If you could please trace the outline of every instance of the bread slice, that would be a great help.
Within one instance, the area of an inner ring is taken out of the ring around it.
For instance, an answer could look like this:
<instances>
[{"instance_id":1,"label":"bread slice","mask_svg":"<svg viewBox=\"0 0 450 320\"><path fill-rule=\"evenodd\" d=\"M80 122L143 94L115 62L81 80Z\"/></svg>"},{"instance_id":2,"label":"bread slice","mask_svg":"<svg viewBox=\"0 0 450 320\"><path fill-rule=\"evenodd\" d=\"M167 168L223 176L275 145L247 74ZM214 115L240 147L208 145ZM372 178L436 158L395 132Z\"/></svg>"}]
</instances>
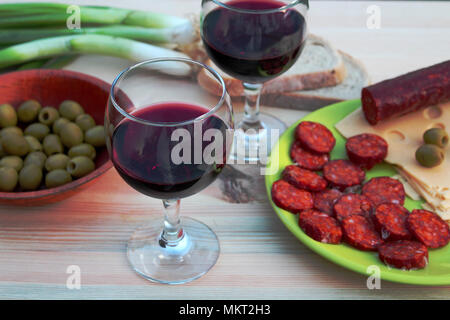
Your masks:
<instances>
[{"instance_id":1,"label":"bread slice","mask_svg":"<svg viewBox=\"0 0 450 320\"><path fill-rule=\"evenodd\" d=\"M303 110L314 110L333 103L346 100L360 98L362 88L370 84L370 80L367 71L361 62L340 50L339 52L343 59L347 71L347 75L341 84L331 87L321 88L313 90L304 90L293 92L287 92L279 94L273 94L263 95L261 99L261 103L266 105L287 108Z\"/></svg>"},{"instance_id":2,"label":"bread slice","mask_svg":"<svg viewBox=\"0 0 450 320\"><path fill-rule=\"evenodd\" d=\"M315 35L309 35L302 53L297 61L287 72L276 78L265 83L262 92L264 94L274 94L283 92L322 88L323 87L334 86L342 82L346 74L346 70L341 56L333 46L327 41ZM243 96L242 82L234 78L221 71L212 61L207 60L206 64L212 67L221 74L227 87L228 92L230 96ZM197 78L200 85L205 89L213 94L220 95L221 91L220 85L208 73L203 70L198 74Z\"/></svg>"}]
</instances>

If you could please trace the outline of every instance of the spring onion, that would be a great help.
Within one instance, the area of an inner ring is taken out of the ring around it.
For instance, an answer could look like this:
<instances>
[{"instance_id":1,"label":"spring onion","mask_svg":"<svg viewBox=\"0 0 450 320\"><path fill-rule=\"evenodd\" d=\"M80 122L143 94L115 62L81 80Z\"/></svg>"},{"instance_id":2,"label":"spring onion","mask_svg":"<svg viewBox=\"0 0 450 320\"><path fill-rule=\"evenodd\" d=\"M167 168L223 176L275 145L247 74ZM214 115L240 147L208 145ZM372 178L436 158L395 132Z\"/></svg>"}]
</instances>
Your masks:
<instances>
[{"instance_id":1,"label":"spring onion","mask_svg":"<svg viewBox=\"0 0 450 320\"><path fill-rule=\"evenodd\" d=\"M130 25L151 28L169 28L182 25L189 25L190 21L188 19L157 13L143 11L118 8L95 6L79 6L80 10L81 24L117 24ZM16 3L12 4L0 4L0 28L12 28L30 26L44 26L57 25L60 27L64 27L69 16L68 9L72 6L68 4L52 3Z\"/></svg>"},{"instance_id":2,"label":"spring onion","mask_svg":"<svg viewBox=\"0 0 450 320\"><path fill-rule=\"evenodd\" d=\"M0 68L25 63L29 61L50 57L69 54L96 54L112 56L123 58L137 62L159 57L180 57L189 58L183 53L128 39L103 35L73 35L36 40L12 46L0 51ZM186 64L179 64L167 63L167 68L162 68L161 71L172 74L183 75L189 75L191 71L190 67Z\"/></svg>"},{"instance_id":3,"label":"spring onion","mask_svg":"<svg viewBox=\"0 0 450 320\"><path fill-rule=\"evenodd\" d=\"M63 68L78 58L78 55L74 54L69 54L71 55L67 55L57 56L51 59L47 60L45 64L44 64L39 68L46 69L61 69Z\"/></svg>"},{"instance_id":4,"label":"spring onion","mask_svg":"<svg viewBox=\"0 0 450 320\"><path fill-rule=\"evenodd\" d=\"M41 59L43 60L37 60L25 63L18 68L16 69L19 71L23 70L36 69L42 68L46 63L49 60L45 59Z\"/></svg>"},{"instance_id":5,"label":"spring onion","mask_svg":"<svg viewBox=\"0 0 450 320\"><path fill-rule=\"evenodd\" d=\"M195 34L192 30L191 25L184 24L169 28L147 28L123 25L118 25L98 27L90 27L79 29L69 29L65 28L61 29L54 28L12 29L0 29L0 45L9 45L26 42L38 39L60 36L88 34L106 35L120 37L152 43L172 43L182 45L190 43L195 40Z\"/></svg>"}]
</instances>

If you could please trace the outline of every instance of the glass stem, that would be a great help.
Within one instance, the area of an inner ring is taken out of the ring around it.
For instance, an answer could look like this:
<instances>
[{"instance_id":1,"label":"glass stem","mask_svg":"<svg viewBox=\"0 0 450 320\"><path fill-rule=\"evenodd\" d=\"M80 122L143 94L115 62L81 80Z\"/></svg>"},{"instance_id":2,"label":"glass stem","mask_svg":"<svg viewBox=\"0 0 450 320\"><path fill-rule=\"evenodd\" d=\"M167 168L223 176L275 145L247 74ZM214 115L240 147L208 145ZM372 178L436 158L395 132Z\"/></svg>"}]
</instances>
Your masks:
<instances>
[{"instance_id":1,"label":"glass stem","mask_svg":"<svg viewBox=\"0 0 450 320\"><path fill-rule=\"evenodd\" d=\"M165 209L164 228L161 234L159 242L162 247L172 246L176 246L184 237L184 232L181 226L180 215L180 199L173 199L171 200L163 200L163 204Z\"/></svg>"},{"instance_id":2,"label":"glass stem","mask_svg":"<svg viewBox=\"0 0 450 320\"><path fill-rule=\"evenodd\" d=\"M241 128L245 130L249 129L253 129L257 130L263 128L259 119L260 107L260 102L261 90L264 84L255 84L243 83L245 98L244 113L244 117L241 124Z\"/></svg>"}]
</instances>

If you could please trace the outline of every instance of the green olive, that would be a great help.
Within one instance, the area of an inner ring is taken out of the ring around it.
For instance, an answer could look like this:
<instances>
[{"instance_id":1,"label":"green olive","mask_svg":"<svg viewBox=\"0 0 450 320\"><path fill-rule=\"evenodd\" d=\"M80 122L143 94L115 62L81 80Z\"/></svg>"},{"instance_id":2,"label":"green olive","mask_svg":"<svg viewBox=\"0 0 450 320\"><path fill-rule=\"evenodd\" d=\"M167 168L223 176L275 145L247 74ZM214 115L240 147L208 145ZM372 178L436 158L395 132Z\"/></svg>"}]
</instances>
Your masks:
<instances>
[{"instance_id":1,"label":"green olive","mask_svg":"<svg viewBox=\"0 0 450 320\"><path fill-rule=\"evenodd\" d=\"M0 131L0 136L7 133L13 133L24 136L23 135L23 130L16 126L12 126L14 127L9 127L5 128Z\"/></svg>"},{"instance_id":2,"label":"green olive","mask_svg":"<svg viewBox=\"0 0 450 320\"><path fill-rule=\"evenodd\" d=\"M95 127L96 124L94 119L93 118L93 117L88 114L81 114L75 119L75 123L84 131L86 131L94 127Z\"/></svg>"},{"instance_id":3,"label":"green olive","mask_svg":"<svg viewBox=\"0 0 450 320\"><path fill-rule=\"evenodd\" d=\"M34 121L37 117L41 108L41 106L39 102L35 100L28 100L21 104L18 109L17 112L18 117L19 121L20 121L24 123L29 123Z\"/></svg>"},{"instance_id":4,"label":"green olive","mask_svg":"<svg viewBox=\"0 0 450 320\"><path fill-rule=\"evenodd\" d=\"M54 133L59 135L61 130L62 126L70 122L68 119L64 118L59 118L54 122L52 127L53 133Z\"/></svg>"},{"instance_id":5,"label":"green olive","mask_svg":"<svg viewBox=\"0 0 450 320\"><path fill-rule=\"evenodd\" d=\"M26 136L24 137L27 141L29 146L30 152L37 151L42 151L43 149L42 144L40 143L38 139L33 136Z\"/></svg>"},{"instance_id":6,"label":"green olive","mask_svg":"<svg viewBox=\"0 0 450 320\"><path fill-rule=\"evenodd\" d=\"M70 158L73 158L79 156L85 156L91 159L91 160L95 159L96 155L96 151L94 147L93 146L89 144L84 143L73 147L69 149L68 154Z\"/></svg>"},{"instance_id":7,"label":"green olive","mask_svg":"<svg viewBox=\"0 0 450 320\"><path fill-rule=\"evenodd\" d=\"M71 176L66 170L61 169L57 169L50 172L46 175L45 182L47 188L52 188L60 186L68 183L72 181L72 177Z\"/></svg>"},{"instance_id":8,"label":"green olive","mask_svg":"<svg viewBox=\"0 0 450 320\"><path fill-rule=\"evenodd\" d=\"M65 169L70 159L68 155L62 154L54 154L47 158L46 162L45 163L45 167L47 171L52 171L58 169Z\"/></svg>"},{"instance_id":9,"label":"green olive","mask_svg":"<svg viewBox=\"0 0 450 320\"><path fill-rule=\"evenodd\" d=\"M52 107L45 107L40 111L38 116L39 122L48 126L51 126L60 116L58 110Z\"/></svg>"},{"instance_id":10,"label":"green olive","mask_svg":"<svg viewBox=\"0 0 450 320\"><path fill-rule=\"evenodd\" d=\"M19 156L23 156L27 154L30 150L29 147L27 140L22 136L14 133L7 133L2 135L2 145L4 150L7 154Z\"/></svg>"},{"instance_id":11,"label":"green olive","mask_svg":"<svg viewBox=\"0 0 450 320\"><path fill-rule=\"evenodd\" d=\"M53 154L62 153L63 153L64 149L64 148L58 135L54 134L49 134L44 138L43 145L44 152L49 156Z\"/></svg>"},{"instance_id":12,"label":"green olive","mask_svg":"<svg viewBox=\"0 0 450 320\"><path fill-rule=\"evenodd\" d=\"M40 141L42 141L46 135L48 135L50 131L49 127L41 123L34 123L32 124L31 124L25 129L24 134L33 136L39 140Z\"/></svg>"},{"instance_id":13,"label":"green olive","mask_svg":"<svg viewBox=\"0 0 450 320\"><path fill-rule=\"evenodd\" d=\"M36 165L42 169L44 168L45 163L47 159L47 156L41 151L34 151L36 152L32 152L27 155L24 161L24 166L26 166L32 164Z\"/></svg>"},{"instance_id":14,"label":"green olive","mask_svg":"<svg viewBox=\"0 0 450 320\"><path fill-rule=\"evenodd\" d=\"M71 122L62 126L60 133L61 140L64 145L69 148L81 144L83 141L83 132L75 123Z\"/></svg>"},{"instance_id":15,"label":"green olive","mask_svg":"<svg viewBox=\"0 0 450 320\"><path fill-rule=\"evenodd\" d=\"M19 183L20 187L24 190L36 190L40 185L42 181L43 175L42 169L38 166L33 164L29 164L31 165L26 166L20 171L19 176Z\"/></svg>"},{"instance_id":16,"label":"green olive","mask_svg":"<svg viewBox=\"0 0 450 320\"><path fill-rule=\"evenodd\" d=\"M433 128L426 131L423 136L423 139L426 144L432 144L437 146L441 148L445 148L448 145L449 141L449 137L447 133L444 129L440 128Z\"/></svg>"},{"instance_id":17,"label":"green olive","mask_svg":"<svg viewBox=\"0 0 450 320\"><path fill-rule=\"evenodd\" d=\"M0 137L0 158L1 158L6 155L6 153L3 148L1 136Z\"/></svg>"},{"instance_id":18,"label":"green olive","mask_svg":"<svg viewBox=\"0 0 450 320\"><path fill-rule=\"evenodd\" d=\"M443 149L442 149L435 145L429 144L425 144L418 148L415 155L416 155L416 160L423 166L429 168L437 166L442 163L445 157Z\"/></svg>"},{"instance_id":19,"label":"green olive","mask_svg":"<svg viewBox=\"0 0 450 320\"><path fill-rule=\"evenodd\" d=\"M18 175L17 171L12 168L8 167L0 167L0 191L7 192L13 191L17 184L18 180Z\"/></svg>"},{"instance_id":20,"label":"green olive","mask_svg":"<svg viewBox=\"0 0 450 320\"><path fill-rule=\"evenodd\" d=\"M82 107L77 102L69 100L66 100L61 103L59 107L59 111L61 116L71 121L75 120L77 116L84 113L84 111Z\"/></svg>"},{"instance_id":21,"label":"green olive","mask_svg":"<svg viewBox=\"0 0 450 320\"><path fill-rule=\"evenodd\" d=\"M16 112L14 108L9 104L2 104L4 105L0 105L0 127L3 128L14 126L16 126L18 121Z\"/></svg>"},{"instance_id":22,"label":"green olive","mask_svg":"<svg viewBox=\"0 0 450 320\"><path fill-rule=\"evenodd\" d=\"M83 156L79 156L71 159L68 163L66 169L74 178L79 178L86 175L95 170L95 165L93 161L87 157Z\"/></svg>"},{"instance_id":23,"label":"green olive","mask_svg":"<svg viewBox=\"0 0 450 320\"><path fill-rule=\"evenodd\" d=\"M24 163L21 157L15 156L4 156L0 161L0 167L10 167L14 169L18 172L23 168Z\"/></svg>"},{"instance_id":24,"label":"green olive","mask_svg":"<svg viewBox=\"0 0 450 320\"><path fill-rule=\"evenodd\" d=\"M105 145L106 136L105 135L105 130L103 126L95 126L95 127L88 130L85 134L85 141L95 147L100 147Z\"/></svg>"}]
</instances>

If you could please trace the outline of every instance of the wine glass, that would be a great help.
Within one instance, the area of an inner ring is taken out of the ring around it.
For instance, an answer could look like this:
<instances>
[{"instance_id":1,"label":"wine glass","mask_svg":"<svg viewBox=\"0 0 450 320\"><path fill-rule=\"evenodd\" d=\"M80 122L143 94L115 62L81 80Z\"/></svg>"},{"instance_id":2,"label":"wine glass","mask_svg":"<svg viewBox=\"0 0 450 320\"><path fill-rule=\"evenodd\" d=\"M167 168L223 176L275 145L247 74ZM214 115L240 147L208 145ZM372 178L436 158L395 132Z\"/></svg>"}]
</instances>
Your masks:
<instances>
[{"instance_id":1,"label":"wine glass","mask_svg":"<svg viewBox=\"0 0 450 320\"><path fill-rule=\"evenodd\" d=\"M257 161L266 157L275 141L271 140L270 130L277 130L280 134L287 128L282 121L271 115L260 113L259 108L260 95L263 83L272 79L287 71L297 60L303 48L307 30L306 22L308 6L308 0L202 0L201 31L203 42L209 57L222 71L242 81L245 97L244 115L241 121L236 125L237 133L236 140L242 139L244 148L234 148L232 155L234 159L243 159L247 161ZM266 143L268 148L263 150Z\"/></svg>"},{"instance_id":2,"label":"wine glass","mask_svg":"<svg viewBox=\"0 0 450 320\"><path fill-rule=\"evenodd\" d=\"M206 273L216 263L220 250L219 244L216 234L207 226L197 220L179 217L180 199L196 194L213 182L225 165L231 145L233 136L227 133L234 128L232 106L223 81L219 74L211 68L193 60L181 58L159 58L139 63L122 71L113 82L105 117L105 126L108 152L113 163L120 176L132 187L145 195L162 200L165 210L164 219L154 219L144 226L136 230L129 241L127 251L129 261L136 272L145 278L157 282L171 284L184 283L195 279ZM197 84L192 71L204 69L223 89L220 97L205 93Z\"/></svg>"}]
</instances>

